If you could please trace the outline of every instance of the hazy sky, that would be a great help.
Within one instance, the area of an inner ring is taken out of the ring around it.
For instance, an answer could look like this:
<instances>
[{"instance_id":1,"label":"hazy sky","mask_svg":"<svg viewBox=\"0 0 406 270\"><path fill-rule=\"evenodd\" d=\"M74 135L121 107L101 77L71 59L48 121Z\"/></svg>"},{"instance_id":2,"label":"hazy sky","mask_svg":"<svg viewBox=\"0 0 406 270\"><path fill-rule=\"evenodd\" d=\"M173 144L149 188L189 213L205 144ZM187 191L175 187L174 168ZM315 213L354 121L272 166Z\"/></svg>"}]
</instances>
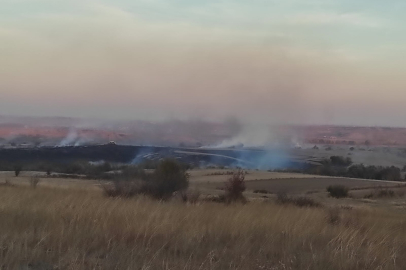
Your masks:
<instances>
[{"instance_id":1,"label":"hazy sky","mask_svg":"<svg viewBox=\"0 0 406 270\"><path fill-rule=\"evenodd\" d=\"M217 120L233 117L249 121L273 123L275 122L406 126L406 1L402 0L232 0L215 1L177 0L117 0L113 1L61 0L0 0L0 114L18 115L75 116L117 119L138 119L201 118Z\"/></svg>"}]
</instances>

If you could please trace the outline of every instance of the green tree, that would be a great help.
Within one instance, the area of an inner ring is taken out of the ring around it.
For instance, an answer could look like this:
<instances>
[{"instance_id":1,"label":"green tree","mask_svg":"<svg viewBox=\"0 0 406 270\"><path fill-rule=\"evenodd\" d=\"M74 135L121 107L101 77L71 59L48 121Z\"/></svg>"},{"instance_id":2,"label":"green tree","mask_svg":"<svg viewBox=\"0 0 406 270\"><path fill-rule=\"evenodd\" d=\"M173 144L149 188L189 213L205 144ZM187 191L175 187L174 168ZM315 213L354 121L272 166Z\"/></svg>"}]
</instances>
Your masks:
<instances>
[{"instance_id":1,"label":"green tree","mask_svg":"<svg viewBox=\"0 0 406 270\"><path fill-rule=\"evenodd\" d=\"M176 160L170 159L165 159L159 163L155 171L151 176L146 179L146 193L156 198L161 199L167 199L171 197L174 192L178 191L182 191L187 189L189 185L189 175L186 171Z\"/></svg>"}]
</instances>

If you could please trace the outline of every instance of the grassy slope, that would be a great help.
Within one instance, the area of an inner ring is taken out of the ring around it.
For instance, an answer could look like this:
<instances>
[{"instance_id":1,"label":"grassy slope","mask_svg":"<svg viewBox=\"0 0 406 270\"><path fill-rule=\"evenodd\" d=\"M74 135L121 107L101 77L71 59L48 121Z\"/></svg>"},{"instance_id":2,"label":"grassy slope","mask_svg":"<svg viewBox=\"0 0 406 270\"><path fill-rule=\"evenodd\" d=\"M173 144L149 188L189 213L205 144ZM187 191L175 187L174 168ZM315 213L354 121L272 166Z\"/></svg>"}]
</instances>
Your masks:
<instances>
[{"instance_id":1,"label":"grassy slope","mask_svg":"<svg viewBox=\"0 0 406 270\"><path fill-rule=\"evenodd\" d=\"M174 202L160 203L143 198L126 200L104 198L99 191L39 187L36 191L25 187L2 187L0 191L0 269L17 269L22 265L31 264L31 268L53 266L59 269L335 269L403 269L406 264L406 213L374 210L343 210L340 225L330 225L327 209L303 209L279 206L269 203L251 203L246 205L227 206L216 204L186 205Z\"/></svg>"}]
</instances>

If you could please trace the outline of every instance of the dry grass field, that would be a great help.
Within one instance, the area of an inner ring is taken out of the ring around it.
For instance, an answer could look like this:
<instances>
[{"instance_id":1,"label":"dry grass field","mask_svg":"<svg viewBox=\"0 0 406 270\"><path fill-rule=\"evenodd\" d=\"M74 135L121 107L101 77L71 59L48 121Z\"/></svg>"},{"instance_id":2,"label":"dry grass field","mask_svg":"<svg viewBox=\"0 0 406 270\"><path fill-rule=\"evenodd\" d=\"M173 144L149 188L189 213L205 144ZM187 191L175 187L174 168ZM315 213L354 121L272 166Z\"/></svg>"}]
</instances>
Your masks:
<instances>
[{"instance_id":1,"label":"dry grass field","mask_svg":"<svg viewBox=\"0 0 406 270\"><path fill-rule=\"evenodd\" d=\"M247 196L255 196L252 192L256 190L265 190L271 194L275 194L281 191L295 194L299 194L325 192L327 186L340 184L344 185L352 189L366 189L376 187L395 187L405 183L396 182L373 180L342 178L292 173L271 172L265 171L249 170L245 178L247 190ZM19 185L29 185L29 178L33 175L40 175L41 179L41 186L66 188L94 189L98 190L100 185L100 181L94 180L86 180L52 177L48 177L43 173L24 171L19 177L15 177L13 172L0 172L0 183L8 182ZM232 170L220 169L201 169L189 171L190 175L190 186L198 190L205 195L214 194L219 194L224 184Z\"/></svg>"},{"instance_id":2,"label":"dry grass field","mask_svg":"<svg viewBox=\"0 0 406 270\"><path fill-rule=\"evenodd\" d=\"M324 192L328 186L338 184L347 186L351 189L366 189L370 187L389 187L398 186L402 182L396 182L373 180L358 179L331 177L316 175L310 175L295 173L287 173L250 170L249 170L245 178L247 190L248 194L252 195L250 192L257 190L266 190L267 192L275 194L281 191L298 194L317 192ZM197 188L206 194L218 194L229 176L230 170L207 169L205 170L191 170L190 172L191 176L190 181L192 187Z\"/></svg>"},{"instance_id":3,"label":"dry grass field","mask_svg":"<svg viewBox=\"0 0 406 270\"><path fill-rule=\"evenodd\" d=\"M276 179L299 178L323 178L323 176L313 175L308 175L296 173L288 173L274 172L255 170L246 170L247 174L245 178L246 181L257 180ZM232 170L222 169L195 169L189 171L191 178L191 182L223 182L226 174L232 172Z\"/></svg>"},{"instance_id":4,"label":"dry grass field","mask_svg":"<svg viewBox=\"0 0 406 270\"><path fill-rule=\"evenodd\" d=\"M362 188L384 186L396 186L402 183L396 182L377 181L360 179L340 178L323 178L301 178L279 179L260 180L252 181L247 181L246 184L248 190L266 190L272 193L276 193L280 191L285 191L289 193L299 193L308 192L325 191L328 186L333 185L344 185L350 188L355 188L353 189Z\"/></svg>"},{"instance_id":5,"label":"dry grass field","mask_svg":"<svg viewBox=\"0 0 406 270\"><path fill-rule=\"evenodd\" d=\"M406 212L392 209L383 210L365 207L355 209L301 208L280 205L270 202L252 202L245 205L229 205L210 203L191 205L173 201L163 203L142 197L131 199L114 199L103 197L101 191L87 189L39 187L35 190L25 186L9 186L1 185L0 190L0 269L200 269L346 269L403 269L406 264Z\"/></svg>"}]
</instances>

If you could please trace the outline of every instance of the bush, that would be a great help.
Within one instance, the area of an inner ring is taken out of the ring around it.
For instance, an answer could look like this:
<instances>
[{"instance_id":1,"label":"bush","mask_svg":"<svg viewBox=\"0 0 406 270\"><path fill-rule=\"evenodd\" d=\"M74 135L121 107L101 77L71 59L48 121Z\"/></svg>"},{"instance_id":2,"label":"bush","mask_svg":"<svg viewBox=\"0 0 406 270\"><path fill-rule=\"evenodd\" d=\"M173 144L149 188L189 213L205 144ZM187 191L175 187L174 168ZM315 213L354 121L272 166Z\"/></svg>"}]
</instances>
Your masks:
<instances>
[{"instance_id":1,"label":"bush","mask_svg":"<svg viewBox=\"0 0 406 270\"><path fill-rule=\"evenodd\" d=\"M227 200L224 194L220 194L222 195L215 196L211 195L207 196L206 197L202 199L202 201L207 202L222 203L226 203L227 201Z\"/></svg>"},{"instance_id":2,"label":"bush","mask_svg":"<svg viewBox=\"0 0 406 270\"><path fill-rule=\"evenodd\" d=\"M339 166L348 166L352 164L352 159L349 157L343 158L345 157L339 156L331 156L330 159L332 165Z\"/></svg>"},{"instance_id":3,"label":"bush","mask_svg":"<svg viewBox=\"0 0 406 270\"><path fill-rule=\"evenodd\" d=\"M268 194L270 193L266 190L262 189L258 190L254 190L253 193L258 194L258 193L261 194Z\"/></svg>"},{"instance_id":4,"label":"bush","mask_svg":"<svg viewBox=\"0 0 406 270\"><path fill-rule=\"evenodd\" d=\"M225 185L225 196L228 202L233 202L238 201L245 202L246 200L243 194L246 188L245 183L245 172L240 169L232 175L228 180Z\"/></svg>"},{"instance_id":5,"label":"bush","mask_svg":"<svg viewBox=\"0 0 406 270\"><path fill-rule=\"evenodd\" d=\"M145 194L157 199L169 199L174 193L179 191L182 197L182 193L188 188L189 182L188 180L189 176L181 165L177 161L170 159L166 159L158 163L157 167L153 173L147 174L142 168L135 166L124 167L121 173L112 175L113 180L111 184L106 185L102 185L105 195L111 197L124 197L128 198L140 194Z\"/></svg>"},{"instance_id":6,"label":"bush","mask_svg":"<svg viewBox=\"0 0 406 270\"><path fill-rule=\"evenodd\" d=\"M381 188L376 190L364 196L365 199L378 198L388 198L395 197L396 194L395 194L394 190L389 189L385 188L386 189ZM398 193L398 196L401 197L402 197L401 194Z\"/></svg>"},{"instance_id":7,"label":"bush","mask_svg":"<svg viewBox=\"0 0 406 270\"><path fill-rule=\"evenodd\" d=\"M141 193L142 189L142 185L138 182L136 181L116 180L111 183L112 184L108 184L102 185L102 186L104 193L107 197L116 197L129 198Z\"/></svg>"},{"instance_id":8,"label":"bush","mask_svg":"<svg viewBox=\"0 0 406 270\"><path fill-rule=\"evenodd\" d=\"M179 191L183 191L187 189L189 184L189 175L181 165L175 160L169 159L165 159L159 163L156 169L153 174L149 175L145 175L146 181L145 180L144 192L149 195L155 198L160 199L167 199L171 197L174 192Z\"/></svg>"},{"instance_id":9,"label":"bush","mask_svg":"<svg viewBox=\"0 0 406 270\"><path fill-rule=\"evenodd\" d=\"M381 166L366 166L362 164L358 164L360 165L354 165L348 168L347 175L348 177L357 178L371 179L382 180L401 181L401 171L398 167L392 166L385 167Z\"/></svg>"},{"instance_id":10,"label":"bush","mask_svg":"<svg viewBox=\"0 0 406 270\"><path fill-rule=\"evenodd\" d=\"M348 194L349 190L346 186L342 185L334 185L327 187L327 191L328 191L330 196L334 198L341 198L348 197Z\"/></svg>"},{"instance_id":11,"label":"bush","mask_svg":"<svg viewBox=\"0 0 406 270\"><path fill-rule=\"evenodd\" d=\"M298 197L292 197L288 196L286 192L278 192L277 195L276 202L279 204L287 204L294 205L300 207L319 207L323 206L320 203L309 197L302 196Z\"/></svg>"},{"instance_id":12,"label":"bush","mask_svg":"<svg viewBox=\"0 0 406 270\"><path fill-rule=\"evenodd\" d=\"M180 196L183 202L192 204L196 204L198 202L201 195L200 191L198 190L190 190L188 191L184 191L180 192Z\"/></svg>"},{"instance_id":13,"label":"bush","mask_svg":"<svg viewBox=\"0 0 406 270\"><path fill-rule=\"evenodd\" d=\"M393 190L387 189L383 189L379 191L377 195L379 197L393 197L395 196L395 192Z\"/></svg>"},{"instance_id":14,"label":"bush","mask_svg":"<svg viewBox=\"0 0 406 270\"><path fill-rule=\"evenodd\" d=\"M20 174L22 170L22 165L18 164L17 164L15 165L14 166L14 172L16 177L18 177Z\"/></svg>"},{"instance_id":15,"label":"bush","mask_svg":"<svg viewBox=\"0 0 406 270\"><path fill-rule=\"evenodd\" d=\"M307 197L306 197L300 196L302 197L293 198L293 204L300 207L320 207L321 205L320 203L311 198Z\"/></svg>"},{"instance_id":16,"label":"bush","mask_svg":"<svg viewBox=\"0 0 406 270\"><path fill-rule=\"evenodd\" d=\"M282 191L279 191L277 194L276 202L280 204L290 203L289 202L289 198L286 192Z\"/></svg>"},{"instance_id":17,"label":"bush","mask_svg":"<svg viewBox=\"0 0 406 270\"><path fill-rule=\"evenodd\" d=\"M36 188L40 181L41 180L39 176L31 176L30 179L30 186L34 189Z\"/></svg>"},{"instance_id":18,"label":"bush","mask_svg":"<svg viewBox=\"0 0 406 270\"><path fill-rule=\"evenodd\" d=\"M46 174L47 176L51 176L52 172L52 171L50 167L49 166L46 170Z\"/></svg>"},{"instance_id":19,"label":"bush","mask_svg":"<svg viewBox=\"0 0 406 270\"><path fill-rule=\"evenodd\" d=\"M83 164L80 162L72 162L74 163L70 163L63 167L61 171L62 173L71 174L84 174L84 164Z\"/></svg>"},{"instance_id":20,"label":"bush","mask_svg":"<svg viewBox=\"0 0 406 270\"><path fill-rule=\"evenodd\" d=\"M333 208L328 208L327 211L327 216L326 218L328 223L334 225L336 225L340 223L342 218L341 217L341 212L339 208L335 207Z\"/></svg>"}]
</instances>

